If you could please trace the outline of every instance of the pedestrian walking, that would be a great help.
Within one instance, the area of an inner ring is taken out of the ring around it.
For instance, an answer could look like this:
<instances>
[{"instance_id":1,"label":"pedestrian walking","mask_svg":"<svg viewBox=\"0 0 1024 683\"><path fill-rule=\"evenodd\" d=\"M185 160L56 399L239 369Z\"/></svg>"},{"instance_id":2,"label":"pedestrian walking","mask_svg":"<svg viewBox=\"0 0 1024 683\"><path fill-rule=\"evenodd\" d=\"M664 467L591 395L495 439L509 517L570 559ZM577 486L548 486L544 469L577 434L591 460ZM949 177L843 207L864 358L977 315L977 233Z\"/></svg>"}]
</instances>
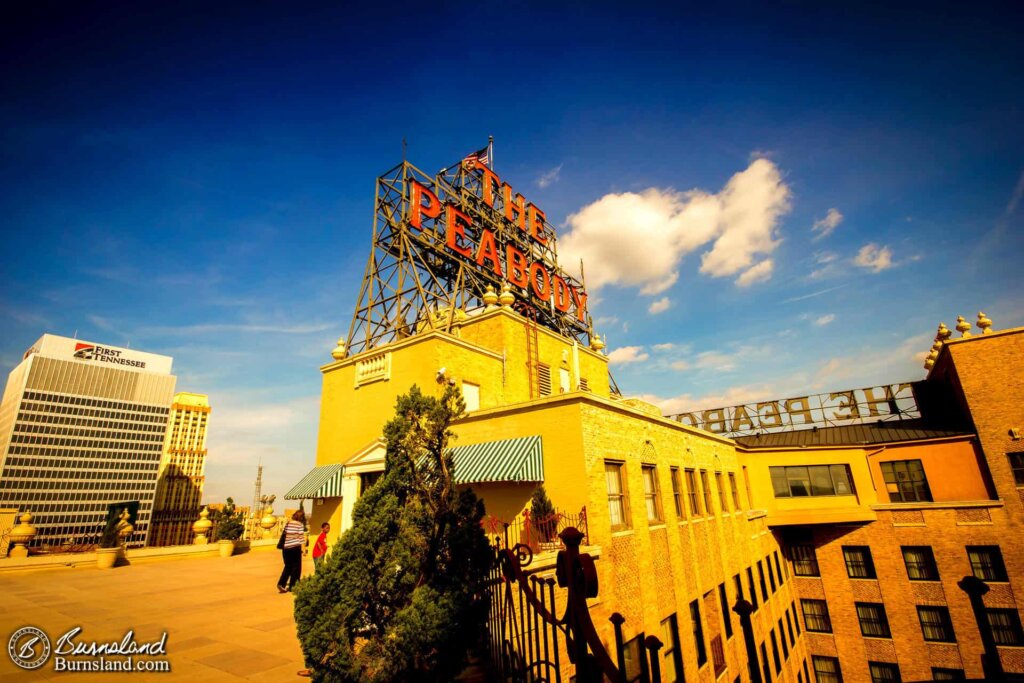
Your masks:
<instances>
[{"instance_id":1,"label":"pedestrian walking","mask_svg":"<svg viewBox=\"0 0 1024 683\"><path fill-rule=\"evenodd\" d=\"M313 547L312 555L315 571L319 569L323 561L327 551L327 535L330 530L330 523L324 522L321 526L321 531Z\"/></svg>"},{"instance_id":2,"label":"pedestrian walking","mask_svg":"<svg viewBox=\"0 0 1024 683\"><path fill-rule=\"evenodd\" d=\"M291 591L300 579L303 548L306 541L305 513L300 509L293 514L292 518L284 527L278 546L282 550L284 567L277 585L279 592L283 593Z\"/></svg>"}]
</instances>

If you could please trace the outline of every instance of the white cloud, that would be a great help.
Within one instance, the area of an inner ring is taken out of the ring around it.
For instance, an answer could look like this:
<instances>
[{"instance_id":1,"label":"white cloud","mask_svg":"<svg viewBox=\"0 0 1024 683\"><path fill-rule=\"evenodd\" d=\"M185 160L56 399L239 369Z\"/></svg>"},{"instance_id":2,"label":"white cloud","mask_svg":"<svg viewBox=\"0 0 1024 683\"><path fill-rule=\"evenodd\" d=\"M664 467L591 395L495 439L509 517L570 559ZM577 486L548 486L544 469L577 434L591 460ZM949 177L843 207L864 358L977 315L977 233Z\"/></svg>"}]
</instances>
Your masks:
<instances>
[{"instance_id":1,"label":"white cloud","mask_svg":"<svg viewBox=\"0 0 1024 683\"><path fill-rule=\"evenodd\" d=\"M689 370L692 366L688 361L684 360L679 360L671 362L670 367L675 370L682 371Z\"/></svg>"},{"instance_id":2,"label":"white cloud","mask_svg":"<svg viewBox=\"0 0 1024 683\"><path fill-rule=\"evenodd\" d=\"M625 364L645 361L649 358L649 354L644 351L642 346L628 346L617 348L608 354L609 364Z\"/></svg>"},{"instance_id":3,"label":"white cloud","mask_svg":"<svg viewBox=\"0 0 1024 683\"><path fill-rule=\"evenodd\" d=\"M675 343L660 343L653 345L653 349L660 351L667 351L671 350L675 348Z\"/></svg>"},{"instance_id":4,"label":"white cloud","mask_svg":"<svg viewBox=\"0 0 1024 683\"><path fill-rule=\"evenodd\" d=\"M836 316L833 314L826 314L815 319L813 324L820 327L826 326L834 321Z\"/></svg>"},{"instance_id":5,"label":"white cloud","mask_svg":"<svg viewBox=\"0 0 1024 683\"><path fill-rule=\"evenodd\" d=\"M843 221L844 215L835 208L830 208L825 217L814 221L812 228L812 232L818 233L814 239L819 240L829 236L839 225Z\"/></svg>"},{"instance_id":6,"label":"white cloud","mask_svg":"<svg viewBox=\"0 0 1024 683\"><path fill-rule=\"evenodd\" d=\"M654 295L665 291L677 281L681 262L685 256L710 243L710 248L702 254L700 272L713 277L729 276L755 268L771 268L755 262L757 257L771 254L779 243L776 233L780 217L789 211L790 191L777 167L768 159L758 158L745 169L733 176L717 195L701 190L680 191L653 188L637 193L608 194L568 217L569 232L559 240L559 251L565 263L575 263L583 259L587 266L589 288L594 291L606 285L637 287L643 294Z\"/></svg>"},{"instance_id":7,"label":"white cloud","mask_svg":"<svg viewBox=\"0 0 1024 683\"><path fill-rule=\"evenodd\" d=\"M648 312L653 315L659 314L667 310L671 307L671 302L670 298L666 296L651 303L648 309Z\"/></svg>"},{"instance_id":8,"label":"white cloud","mask_svg":"<svg viewBox=\"0 0 1024 683\"><path fill-rule=\"evenodd\" d=\"M735 281L736 285L740 287L746 287L755 283L769 280L773 271L773 259L766 259L746 270Z\"/></svg>"},{"instance_id":9,"label":"white cloud","mask_svg":"<svg viewBox=\"0 0 1024 683\"><path fill-rule=\"evenodd\" d=\"M869 243L861 248L854 260L855 265L871 270L876 273L880 272L893 266L892 253L888 246L880 246L875 243Z\"/></svg>"},{"instance_id":10,"label":"white cloud","mask_svg":"<svg viewBox=\"0 0 1024 683\"><path fill-rule=\"evenodd\" d=\"M709 369L717 371L730 371L736 369L736 360L735 356L715 351L708 351L697 354L695 365L701 369Z\"/></svg>"},{"instance_id":11,"label":"white cloud","mask_svg":"<svg viewBox=\"0 0 1024 683\"><path fill-rule=\"evenodd\" d=\"M560 172L563 165L559 163L559 165L543 173L537 178L536 183L540 188L545 188L559 181Z\"/></svg>"},{"instance_id":12,"label":"white cloud","mask_svg":"<svg viewBox=\"0 0 1024 683\"><path fill-rule=\"evenodd\" d=\"M768 385L750 385L730 388L720 393L695 397L690 394L683 394L667 398L649 394L641 395L640 398L656 405L662 410L663 415L670 415L712 408L740 405L764 399L776 398L778 393L775 389Z\"/></svg>"}]
</instances>

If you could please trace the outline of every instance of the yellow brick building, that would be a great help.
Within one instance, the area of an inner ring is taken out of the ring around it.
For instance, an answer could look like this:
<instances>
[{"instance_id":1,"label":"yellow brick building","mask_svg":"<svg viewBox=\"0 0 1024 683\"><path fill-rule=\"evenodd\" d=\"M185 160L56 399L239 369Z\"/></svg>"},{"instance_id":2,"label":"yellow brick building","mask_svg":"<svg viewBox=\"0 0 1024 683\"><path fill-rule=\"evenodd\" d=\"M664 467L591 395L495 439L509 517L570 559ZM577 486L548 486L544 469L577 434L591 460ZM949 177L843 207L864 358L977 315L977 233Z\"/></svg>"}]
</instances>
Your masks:
<instances>
[{"instance_id":1,"label":"yellow brick building","mask_svg":"<svg viewBox=\"0 0 1024 683\"><path fill-rule=\"evenodd\" d=\"M153 546L185 545L191 542L193 536L192 527L200 510L205 479L206 440L210 411L208 395L180 392L175 394L168 419L167 430L165 435L154 507L153 528L148 543Z\"/></svg>"},{"instance_id":2,"label":"yellow brick building","mask_svg":"<svg viewBox=\"0 0 1024 683\"><path fill-rule=\"evenodd\" d=\"M395 398L415 384L427 391L449 382L462 386L468 413L455 424L456 476L482 496L490 515L510 521L523 511L540 480L559 510L586 510L588 546L596 556L601 589L590 610L609 651L615 647L610 614L622 614L628 661L634 661L644 634L661 638L663 680L749 679L751 662L763 681L939 680L948 675L982 676L983 640L968 596L956 583L964 576L986 577L991 591L983 598L1001 642L995 649L1006 672L1024 672L1015 589L1024 579L1024 553L1020 542L1022 469L1014 426L1024 424L1020 398L998 376L1020 366L1024 329L946 341L929 375L931 420L903 420L727 438L662 416L655 406L611 393L605 355L535 325L508 307L491 306L461 316L450 333L429 330L348 358L342 354L324 367L317 466L287 497L313 499L311 529L331 521L333 543L350 522L352 504L384 468L383 424L392 416ZM733 606L739 598L751 602L755 652L748 653ZM459 457L500 451L510 474ZM529 466L529 439L539 439L541 470Z\"/></svg>"}]
</instances>

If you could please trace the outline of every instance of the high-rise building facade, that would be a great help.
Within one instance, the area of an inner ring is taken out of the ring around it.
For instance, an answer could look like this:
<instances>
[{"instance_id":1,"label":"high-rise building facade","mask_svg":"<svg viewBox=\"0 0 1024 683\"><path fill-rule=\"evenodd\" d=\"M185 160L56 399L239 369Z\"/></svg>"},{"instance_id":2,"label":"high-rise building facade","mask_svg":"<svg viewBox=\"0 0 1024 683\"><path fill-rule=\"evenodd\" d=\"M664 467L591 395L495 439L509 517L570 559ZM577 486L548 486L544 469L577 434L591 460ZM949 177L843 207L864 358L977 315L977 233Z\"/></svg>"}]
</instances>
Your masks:
<instances>
[{"instance_id":1,"label":"high-rise building facade","mask_svg":"<svg viewBox=\"0 0 1024 683\"><path fill-rule=\"evenodd\" d=\"M210 407L208 397L202 394L180 392L175 394L168 422L158 480L149 545L156 546L183 545L191 542L193 534L191 528L200 511L205 476L206 438Z\"/></svg>"},{"instance_id":2,"label":"high-rise building facade","mask_svg":"<svg viewBox=\"0 0 1024 683\"><path fill-rule=\"evenodd\" d=\"M138 504L135 531L126 541L132 546L146 543L170 408L177 378L171 374L172 357L45 334L25 353L22 362L10 373L0 408L0 506L32 511L38 533L30 545L52 547L96 542L106 520L110 504Z\"/></svg>"}]
</instances>

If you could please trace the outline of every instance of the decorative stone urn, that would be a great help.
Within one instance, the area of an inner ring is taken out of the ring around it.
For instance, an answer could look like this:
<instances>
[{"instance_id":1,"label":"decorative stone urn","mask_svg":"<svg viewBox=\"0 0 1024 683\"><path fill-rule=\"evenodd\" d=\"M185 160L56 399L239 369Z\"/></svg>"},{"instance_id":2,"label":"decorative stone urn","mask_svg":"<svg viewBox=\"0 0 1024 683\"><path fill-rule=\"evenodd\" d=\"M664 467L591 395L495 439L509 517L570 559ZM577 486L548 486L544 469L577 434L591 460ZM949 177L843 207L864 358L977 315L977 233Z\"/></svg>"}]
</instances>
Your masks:
<instances>
[{"instance_id":1,"label":"decorative stone urn","mask_svg":"<svg viewBox=\"0 0 1024 683\"><path fill-rule=\"evenodd\" d=\"M209 544L208 533L213 524L208 518L209 514L208 510L205 506L200 513L200 519L195 522L192 527L193 531L196 535L194 542L197 545L204 545Z\"/></svg>"},{"instance_id":2,"label":"decorative stone urn","mask_svg":"<svg viewBox=\"0 0 1024 683\"><path fill-rule=\"evenodd\" d=\"M120 541L117 556L119 560L126 560L126 540L135 530L134 526L129 522L130 514L126 508L122 510L117 526L118 534Z\"/></svg>"},{"instance_id":3,"label":"decorative stone urn","mask_svg":"<svg viewBox=\"0 0 1024 683\"><path fill-rule=\"evenodd\" d=\"M19 524L13 527L9 534L10 541L13 546L8 555L13 558L28 557L29 553L26 545L37 535L37 530L31 523L33 516L28 510L19 517Z\"/></svg>"},{"instance_id":4,"label":"decorative stone urn","mask_svg":"<svg viewBox=\"0 0 1024 683\"><path fill-rule=\"evenodd\" d=\"M277 523L277 520L273 513L273 507L268 505L264 511L264 515L260 521L260 526L263 530L263 538L267 538L271 536L271 531Z\"/></svg>"}]
</instances>

